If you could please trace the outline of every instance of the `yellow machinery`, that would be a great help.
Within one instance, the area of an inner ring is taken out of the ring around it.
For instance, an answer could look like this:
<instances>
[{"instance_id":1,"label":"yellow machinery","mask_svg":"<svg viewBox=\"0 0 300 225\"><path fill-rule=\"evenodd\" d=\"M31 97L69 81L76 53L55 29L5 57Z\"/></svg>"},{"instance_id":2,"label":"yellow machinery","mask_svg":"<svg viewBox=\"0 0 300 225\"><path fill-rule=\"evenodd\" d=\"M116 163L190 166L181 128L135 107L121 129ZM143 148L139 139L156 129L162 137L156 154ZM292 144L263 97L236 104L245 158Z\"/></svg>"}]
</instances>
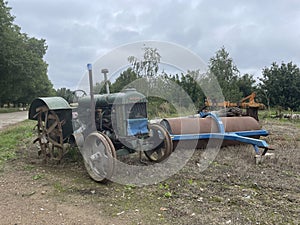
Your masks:
<instances>
[{"instance_id":1,"label":"yellow machinery","mask_svg":"<svg viewBox=\"0 0 300 225\"><path fill-rule=\"evenodd\" d=\"M254 91L253 93L246 97L242 99L237 103L232 102L228 101L220 102L215 102L208 98L206 99L205 104L206 107L212 107L219 108L217 107L228 108L237 107L242 109L246 109L246 114L244 115L250 116L258 120L258 109L265 109L265 105L264 104L255 102L256 93Z\"/></svg>"}]
</instances>

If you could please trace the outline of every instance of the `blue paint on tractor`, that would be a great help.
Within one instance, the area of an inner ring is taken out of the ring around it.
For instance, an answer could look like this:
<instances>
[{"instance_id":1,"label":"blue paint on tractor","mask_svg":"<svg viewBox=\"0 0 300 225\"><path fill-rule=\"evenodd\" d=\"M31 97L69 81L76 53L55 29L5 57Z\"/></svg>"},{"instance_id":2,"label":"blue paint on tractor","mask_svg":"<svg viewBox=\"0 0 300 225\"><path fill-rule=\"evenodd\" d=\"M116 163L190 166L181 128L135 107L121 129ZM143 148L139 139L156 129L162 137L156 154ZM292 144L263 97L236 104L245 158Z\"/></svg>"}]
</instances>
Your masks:
<instances>
[{"instance_id":1,"label":"blue paint on tractor","mask_svg":"<svg viewBox=\"0 0 300 225\"><path fill-rule=\"evenodd\" d=\"M142 118L138 119L128 119L127 122L127 131L128 135L132 135L132 136L140 134L147 134L148 132L148 119L146 118Z\"/></svg>"}]
</instances>

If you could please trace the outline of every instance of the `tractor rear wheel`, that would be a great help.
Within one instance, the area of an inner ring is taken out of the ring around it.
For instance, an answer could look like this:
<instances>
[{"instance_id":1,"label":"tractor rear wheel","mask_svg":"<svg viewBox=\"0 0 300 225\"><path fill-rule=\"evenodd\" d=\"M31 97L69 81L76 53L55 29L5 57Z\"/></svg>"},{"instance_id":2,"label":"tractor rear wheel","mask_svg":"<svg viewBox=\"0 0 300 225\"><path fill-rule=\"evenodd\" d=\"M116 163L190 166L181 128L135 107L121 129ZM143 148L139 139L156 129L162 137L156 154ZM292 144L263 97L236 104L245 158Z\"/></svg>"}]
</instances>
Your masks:
<instances>
[{"instance_id":1,"label":"tractor rear wheel","mask_svg":"<svg viewBox=\"0 0 300 225\"><path fill-rule=\"evenodd\" d=\"M64 121L60 121L59 117L55 112L50 110L45 106L38 108L37 113L33 118L37 118L37 122L38 122L37 126L38 136L34 142L38 142L40 146L39 155L42 154L45 158L46 162L48 158L60 161L65 154L66 154L66 150L64 146L64 142L62 128Z\"/></svg>"},{"instance_id":2,"label":"tractor rear wheel","mask_svg":"<svg viewBox=\"0 0 300 225\"><path fill-rule=\"evenodd\" d=\"M162 161L166 159L171 155L173 148L173 146L171 138L168 132L164 127L159 124L149 124L149 142L152 143L153 148L149 150L144 151L144 152L146 156L150 161L157 162L157 163Z\"/></svg>"}]
</instances>

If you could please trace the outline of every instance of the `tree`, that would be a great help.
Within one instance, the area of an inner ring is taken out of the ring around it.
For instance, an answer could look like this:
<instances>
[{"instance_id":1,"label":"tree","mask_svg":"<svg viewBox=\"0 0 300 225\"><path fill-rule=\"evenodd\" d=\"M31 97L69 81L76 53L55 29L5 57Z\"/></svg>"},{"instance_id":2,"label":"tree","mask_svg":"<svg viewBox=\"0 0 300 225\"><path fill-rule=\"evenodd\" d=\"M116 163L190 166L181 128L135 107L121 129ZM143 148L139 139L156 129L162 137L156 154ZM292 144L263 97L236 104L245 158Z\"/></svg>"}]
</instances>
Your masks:
<instances>
[{"instance_id":1,"label":"tree","mask_svg":"<svg viewBox=\"0 0 300 225\"><path fill-rule=\"evenodd\" d=\"M139 77L133 70L132 68L128 68L127 70L123 71L113 84L110 87L112 93L119 92L125 87L128 85L132 82L138 79Z\"/></svg>"},{"instance_id":2,"label":"tree","mask_svg":"<svg viewBox=\"0 0 300 225\"><path fill-rule=\"evenodd\" d=\"M16 29L15 25L13 25L14 18L15 17L11 16L10 11L11 8L7 7L7 3L6 3L2 0L0 2L0 34L2 34L6 32L4 31L8 29L6 28L11 28Z\"/></svg>"},{"instance_id":3,"label":"tree","mask_svg":"<svg viewBox=\"0 0 300 225\"><path fill-rule=\"evenodd\" d=\"M74 96L73 91L69 90L71 89L63 88L59 88L61 89L57 89L56 92L56 96L62 97L63 98L70 103L74 102L73 101Z\"/></svg>"},{"instance_id":4,"label":"tree","mask_svg":"<svg viewBox=\"0 0 300 225\"><path fill-rule=\"evenodd\" d=\"M129 55L128 60L132 65L132 67L137 76L148 77L153 77L157 75L159 69L159 65L161 57L159 53L157 48L145 47L143 48L144 52L143 59L139 59L134 56L130 56Z\"/></svg>"},{"instance_id":5,"label":"tree","mask_svg":"<svg viewBox=\"0 0 300 225\"><path fill-rule=\"evenodd\" d=\"M244 74L243 76L238 78L237 81L237 86L239 87L239 91L241 92L243 97L249 96L252 93L257 91L256 82L256 81L253 77L253 75L248 74Z\"/></svg>"},{"instance_id":6,"label":"tree","mask_svg":"<svg viewBox=\"0 0 300 225\"><path fill-rule=\"evenodd\" d=\"M1 105L4 103L29 103L34 98L38 96L50 96L55 94L52 84L48 78L47 71L47 65L43 58L47 49L46 42L43 38L39 40L32 37L28 37L27 34L20 32L21 28L14 24L14 18L10 13L10 9L7 4L0 0L0 99Z\"/></svg>"},{"instance_id":7,"label":"tree","mask_svg":"<svg viewBox=\"0 0 300 225\"><path fill-rule=\"evenodd\" d=\"M102 82L96 82L96 83L93 88L93 92L96 94L107 94L106 84L105 81L100 81ZM108 85L111 93L112 92L113 93L111 89L111 85L112 85L110 81L108 79L107 83L108 81Z\"/></svg>"},{"instance_id":8,"label":"tree","mask_svg":"<svg viewBox=\"0 0 300 225\"><path fill-rule=\"evenodd\" d=\"M275 62L273 62L270 68L264 68L262 72L263 77L260 80L261 82L259 86L261 92L263 92L266 97L265 100L269 99L270 106L280 106L286 109L289 108L293 110L300 110L300 71L298 67L294 63L290 62L286 64L283 61L280 66Z\"/></svg>"},{"instance_id":9,"label":"tree","mask_svg":"<svg viewBox=\"0 0 300 225\"><path fill-rule=\"evenodd\" d=\"M119 92L125 87L136 80L143 77L152 77L152 78L156 76L158 72L160 59L160 56L157 49L154 49L149 47L145 47L143 48L144 54L142 59L138 59L138 58L134 56L130 56L129 55L128 60L131 65L127 70L123 71L114 83L110 84L110 90L112 93ZM104 83L101 83L97 85L97 90L99 89L102 94Z\"/></svg>"},{"instance_id":10,"label":"tree","mask_svg":"<svg viewBox=\"0 0 300 225\"><path fill-rule=\"evenodd\" d=\"M188 71L188 74L184 75L183 73L179 78L178 74L171 76L170 79L177 84L183 89L193 102L197 108L198 108L203 105L204 101L204 94L198 82L200 80L199 77L199 71ZM189 103L187 102L189 101L185 99L181 99L179 100L183 101L181 105L184 105L184 102ZM183 96L178 96L178 98L181 98ZM180 95L180 93L178 90L178 95ZM176 93L172 93L175 94L176 96Z\"/></svg>"},{"instance_id":11,"label":"tree","mask_svg":"<svg viewBox=\"0 0 300 225\"><path fill-rule=\"evenodd\" d=\"M221 48L221 49L217 51L215 56L210 59L209 64L209 74L213 75L216 77L219 84L222 90L225 100L230 101L236 102L242 98L242 94L239 88L238 83L239 75L240 73L236 66L233 62L232 58L229 57L229 53L226 51L224 47Z\"/></svg>"},{"instance_id":12,"label":"tree","mask_svg":"<svg viewBox=\"0 0 300 225\"><path fill-rule=\"evenodd\" d=\"M140 59L134 56L129 56L128 59L132 66L131 73L132 73L130 77L124 80L127 84L130 80L133 86L147 97L148 101L148 112L150 116L158 116L161 112L166 113L176 113L175 107L179 106L180 107L184 105L189 104L189 101L182 100L187 96L184 96L183 89L178 88L178 84L173 82L168 75L164 72L160 72L159 69L161 56L157 48L145 47L143 49L144 53L142 58ZM133 82L131 81L132 77L135 81Z\"/></svg>"}]
</instances>

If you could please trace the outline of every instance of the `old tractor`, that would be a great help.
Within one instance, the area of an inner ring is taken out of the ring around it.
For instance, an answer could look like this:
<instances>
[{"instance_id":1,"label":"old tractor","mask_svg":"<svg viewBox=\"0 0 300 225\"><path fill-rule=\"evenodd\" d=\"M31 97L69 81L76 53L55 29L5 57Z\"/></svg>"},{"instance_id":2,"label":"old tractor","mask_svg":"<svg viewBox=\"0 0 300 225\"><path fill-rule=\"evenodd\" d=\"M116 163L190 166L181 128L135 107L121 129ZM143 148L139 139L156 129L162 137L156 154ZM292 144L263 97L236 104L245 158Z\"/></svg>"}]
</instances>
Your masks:
<instances>
[{"instance_id":1,"label":"old tractor","mask_svg":"<svg viewBox=\"0 0 300 225\"><path fill-rule=\"evenodd\" d=\"M91 109L91 96L86 96L79 99L77 108L71 108L65 99L58 97L37 98L32 102L29 112L29 119L37 120L37 129L38 135L35 141L39 143L40 148L38 153L43 155L47 159L54 159L60 161L67 151L67 143L77 145L83 155L85 166L90 176L95 180L101 182L105 182L112 176L114 169L114 160L119 155L125 155L139 151L143 151L148 159L154 162L160 162L167 158L172 152L173 148L171 137L165 128L159 124L149 124L147 116L147 101L145 96L134 89L127 89L122 92L118 93L99 95L94 95L94 113Z\"/></svg>"},{"instance_id":2,"label":"old tractor","mask_svg":"<svg viewBox=\"0 0 300 225\"><path fill-rule=\"evenodd\" d=\"M196 140L198 148L205 147L209 139L221 139L225 145L231 144L244 143L253 145L257 156L265 155L270 146L258 137L268 135L267 131L261 130L257 121L251 117L219 117L210 113L201 113L197 116L161 119L160 123L150 123L147 114L147 100L145 96L134 89L127 89L119 93L105 94L93 94L91 69L89 69L91 95L79 98L77 107L71 107L66 100L60 97L47 97L35 99L30 106L28 119L37 120L37 137L35 141L39 144L39 152L45 160L52 159L60 161L67 152L69 144L77 145L83 157L85 166L91 178L100 182L105 182L113 176L115 167L115 161L119 156L137 152L143 152L149 160L158 163L167 160L180 141L187 142ZM258 148L263 148L262 154Z\"/></svg>"}]
</instances>

